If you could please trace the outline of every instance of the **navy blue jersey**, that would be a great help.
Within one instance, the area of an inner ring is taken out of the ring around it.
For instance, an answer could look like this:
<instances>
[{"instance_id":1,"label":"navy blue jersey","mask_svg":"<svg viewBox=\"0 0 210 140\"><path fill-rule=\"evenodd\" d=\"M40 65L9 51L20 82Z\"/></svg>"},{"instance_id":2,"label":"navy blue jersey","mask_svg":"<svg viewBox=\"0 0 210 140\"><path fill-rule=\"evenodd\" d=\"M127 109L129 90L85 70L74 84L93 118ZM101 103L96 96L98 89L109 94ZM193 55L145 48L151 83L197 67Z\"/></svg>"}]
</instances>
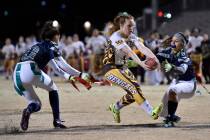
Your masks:
<instances>
[{"instance_id":1,"label":"navy blue jersey","mask_svg":"<svg viewBox=\"0 0 210 140\"><path fill-rule=\"evenodd\" d=\"M190 80L195 79L195 75L191 59L189 58L184 49L179 52L175 54L174 55L173 51L171 47L169 47L167 48L162 51L158 53L157 54L157 58L159 59L160 63L161 63L166 60L171 64L175 66L176 67L181 67L183 63L184 64L187 64L188 66L187 70L184 74L180 74L176 75L176 79L179 80L189 81Z\"/></svg>"},{"instance_id":2,"label":"navy blue jersey","mask_svg":"<svg viewBox=\"0 0 210 140\"><path fill-rule=\"evenodd\" d=\"M54 43L50 41L46 40L46 41L41 42L34 45L21 56L20 60L21 62L28 61L32 61L36 62L36 63L40 69L42 69L47 65L50 60L56 57L61 56L61 54L58 49L57 44Z\"/></svg>"}]
</instances>

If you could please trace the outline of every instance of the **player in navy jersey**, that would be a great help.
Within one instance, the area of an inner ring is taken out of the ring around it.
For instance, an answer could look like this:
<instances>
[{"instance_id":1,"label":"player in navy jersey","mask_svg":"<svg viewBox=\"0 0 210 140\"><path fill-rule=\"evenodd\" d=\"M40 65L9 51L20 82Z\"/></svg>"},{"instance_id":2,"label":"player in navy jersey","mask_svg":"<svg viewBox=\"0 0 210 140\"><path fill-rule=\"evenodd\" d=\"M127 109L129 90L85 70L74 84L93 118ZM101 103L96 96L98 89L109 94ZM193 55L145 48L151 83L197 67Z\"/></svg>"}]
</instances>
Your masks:
<instances>
[{"instance_id":1,"label":"player in navy jersey","mask_svg":"<svg viewBox=\"0 0 210 140\"><path fill-rule=\"evenodd\" d=\"M160 116L165 117L165 118L164 122L166 127L170 127L174 126L174 122L178 122L181 118L180 117L175 115L180 99L193 97L192 96L194 95L196 88L196 80L191 60L190 59L187 55L185 51L185 45L186 47L188 41L187 40L183 33L178 33L174 34L170 41L171 45L157 54L157 57L162 64L163 68L165 72L171 74L174 78L172 82L166 91L164 96L162 100L164 106ZM169 40L165 41L168 42Z\"/></svg>"},{"instance_id":2,"label":"player in navy jersey","mask_svg":"<svg viewBox=\"0 0 210 140\"><path fill-rule=\"evenodd\" d=\"M36 86L44 89L49 92L49 99L53 114L53 123L54 127L59 128L67 128L62 122L60 118L59 103L58 90L55 84L49 76L45 72L44 74L43 70L47 64L60 76L68 80L74 80L74 76L79 77L83 79L88 81L89 75L85 73L80 72L68 65L61 55L58 44L60 36L59 26L53 26L53 21L47 21L44 26L41 33L42 42L38 43L34 45L21 56L19 64L17 62L14 72L14 86L17 92L22 96L28 101L28 106L23 110L22 117L20 125L22 130L27 130L29 122L30 115L35 112L38 112L41 108L41 102L39 98L34 91L33 86Z\"/></svg>"}]
</instances>

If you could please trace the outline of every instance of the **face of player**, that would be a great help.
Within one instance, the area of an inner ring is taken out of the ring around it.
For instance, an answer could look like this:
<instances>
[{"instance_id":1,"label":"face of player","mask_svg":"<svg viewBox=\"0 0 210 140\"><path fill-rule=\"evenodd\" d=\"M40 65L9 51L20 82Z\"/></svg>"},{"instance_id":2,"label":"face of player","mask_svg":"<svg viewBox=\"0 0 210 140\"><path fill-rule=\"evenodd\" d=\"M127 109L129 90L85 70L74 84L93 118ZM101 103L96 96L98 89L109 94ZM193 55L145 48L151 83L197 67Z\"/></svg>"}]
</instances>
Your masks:
<instances>
[{"instance_id":1,"label":"face of player","mask_svg":"<svg viewBox=\"0 0 210 140\"><path fill-rule=\"evenodd\" d=\"M120 25L120 30L123 35L127 37L134 31L135 23L133 19L126 19L124 24Z\"/></svg>"},{"instance_id":2,"label":"face of player","mask_svg":"<svg viewBox=\"0 0 210 140\"><path fill-rule=\"evenodd\" d=\"M172 45L173 50L177 52L181 50L183 48L183 44L181 40L174 36L172 39L171 45Z\"/></svg>"}]
</instances>

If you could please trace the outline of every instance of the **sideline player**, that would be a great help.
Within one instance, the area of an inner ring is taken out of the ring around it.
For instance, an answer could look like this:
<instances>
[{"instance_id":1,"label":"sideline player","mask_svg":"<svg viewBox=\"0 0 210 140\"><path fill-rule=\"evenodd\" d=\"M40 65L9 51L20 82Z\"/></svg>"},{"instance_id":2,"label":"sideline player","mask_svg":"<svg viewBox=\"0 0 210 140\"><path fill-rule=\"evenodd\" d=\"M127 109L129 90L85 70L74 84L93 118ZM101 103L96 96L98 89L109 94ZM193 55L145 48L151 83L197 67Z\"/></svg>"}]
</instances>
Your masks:
<instances>
[{"instance_id":1,"label":"sideline player","mask_svg":"<svg viewBox=\"0 0 210 140\"><path fill-rule=\"evenodd\" d=\"M30 115L35 112L38 112L41 108L41 102L39 98L34 91L33 86L36 86L44 89L49 92L49 99L53 114L53 124L55 128L66 128L66 126L62 124L62 122L60 119L59 101L58 90L55 84L49 76L43 72L43 70L47 64L60 76L68 80L74 80L74 75L83 78L84 80L88 80L88 74L80 72L68 65L61 55L59 51L58 44L60 36L59 26L54 26L52 21L47 21L44 26L42 30L41 37L43 41L34 45L27 51L21 56L19 64L17 62L14 72L14 86L17 92L22 96L28 101L28 106L23 110L22 117L20 125L21 125L22 130L27 130L29 122Z\"/></svg>"}]
</instances>

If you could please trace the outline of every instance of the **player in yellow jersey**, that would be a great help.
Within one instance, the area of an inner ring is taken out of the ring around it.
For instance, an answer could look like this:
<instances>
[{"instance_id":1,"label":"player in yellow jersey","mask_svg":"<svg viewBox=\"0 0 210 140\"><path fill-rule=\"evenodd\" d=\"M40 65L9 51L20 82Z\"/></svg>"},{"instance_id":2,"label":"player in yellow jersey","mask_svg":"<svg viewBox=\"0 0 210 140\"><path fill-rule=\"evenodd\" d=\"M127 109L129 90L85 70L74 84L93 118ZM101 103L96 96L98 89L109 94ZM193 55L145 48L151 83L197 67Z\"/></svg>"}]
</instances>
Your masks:
<instances>
[{"instance_id":1,"label":"player in yellow jersey","mask_svg":"<svg viewBox=\"0 0 210 140\"><path fill-rule=\"evenodd\" d=\"M148 66L142 61L139 58L132 50L131 47L134 46L147 57L153 58L159 63L155 55L147 48L146 48L142 42L140 42L136 35L133 34L133 30L135 25L134 19L130 14L125 13L117 16L114 20L114 25L110 33L111 36L107 42L104 59L103 61L104 65L105 78L110 82L115 85L117 85L124 89L127 93L118 101L114 103L109 106L109 110L112 112L115 122L120 123L120 109L134 102L136 102L140 108L141 108L146 112L154 119L157 119L162 108L162 104L154 108L150 104L146 99L143 94L139 84L134 76L125 65L128 59L129 58L133 58L131 59L146 70L150 70Z\"/></svg>"}]
</instances>

